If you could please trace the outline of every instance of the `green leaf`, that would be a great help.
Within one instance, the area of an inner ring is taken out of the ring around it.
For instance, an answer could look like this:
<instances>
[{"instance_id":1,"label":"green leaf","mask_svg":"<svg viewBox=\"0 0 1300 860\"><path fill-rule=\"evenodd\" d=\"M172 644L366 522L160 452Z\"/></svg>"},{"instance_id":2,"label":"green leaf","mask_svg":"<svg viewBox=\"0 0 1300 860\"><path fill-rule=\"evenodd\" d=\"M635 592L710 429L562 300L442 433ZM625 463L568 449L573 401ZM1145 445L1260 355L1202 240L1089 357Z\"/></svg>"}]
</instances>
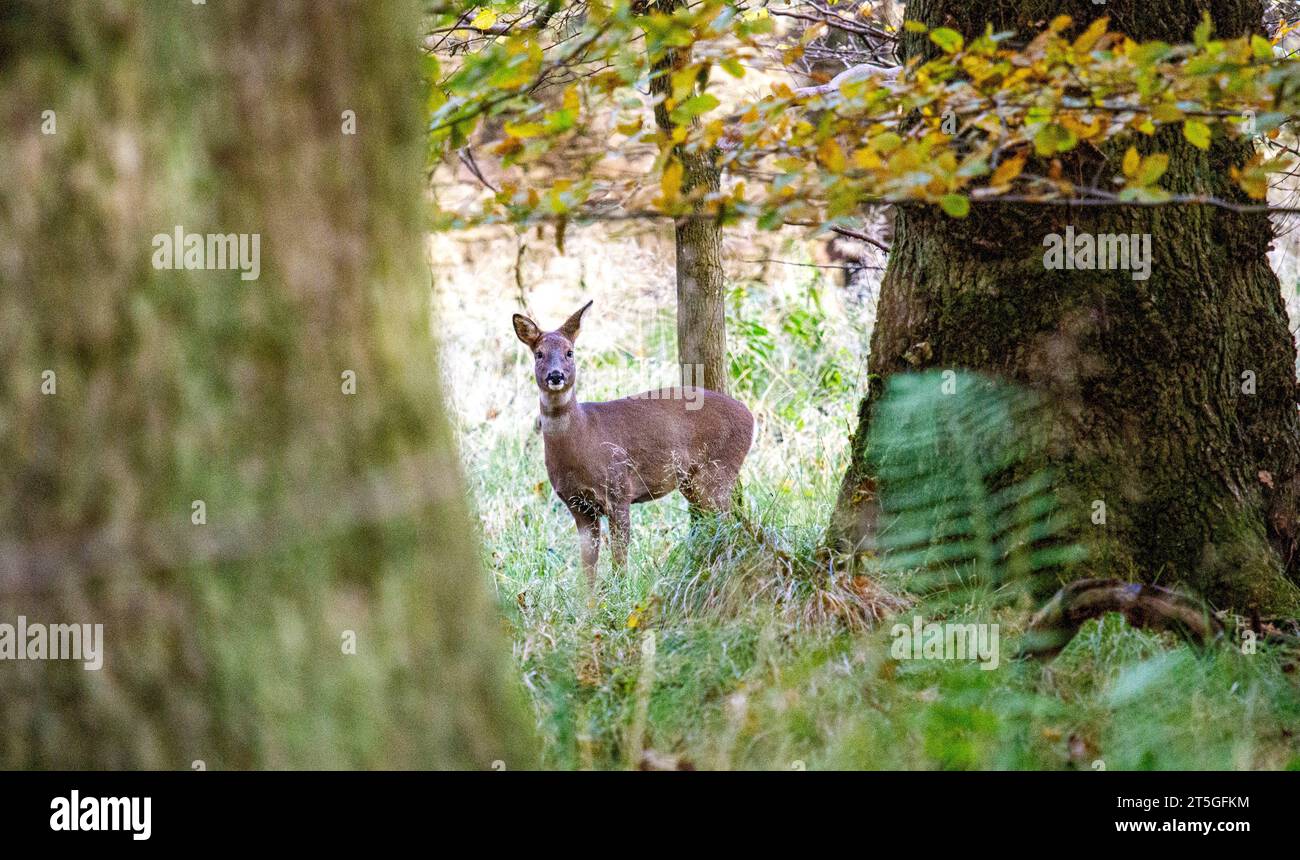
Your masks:
<instances>
[{"instance_id":1,"label":"green leaf","mask_svg":"<svg viewBox=\"0 0 1300 860\"><path fill-rule=\"evenodd\" d=\"M955 53L961 50L964 44L964 40L960 33L948 28L941 27L934 30L930 33L930 39L944 51L949 54Z\"/></svg>"},{"instance_id":2,"label":"green leaf","mask_svg":"<svg viewBox=\"0 0 1300 860\"><path fill-rule=\"evenodd\" d=\"M1188 141L1201 150L1208 150L1212 135L1210 127L1203 122L1188 118L1183 125L1183 134Z\"/></svg>"},{"instance_id":3,"label":"green leaf","mask_svg":"<svg viewBox=\"0 0 1300 860\"><path fill-rule=\"evenodd\" d=\"M1147 68L1164 59L1172 52L1172 48L1168 43L1157 41L1140 45L1132 55L1135 62L1140 68Z\"/></svg>"},{"instance_id":4,"label":"green leaf","mask_svg":"<svg viewBox=\"0 0 1300 860\"><path fill-rule=\"evenodd\" d=\"M1119 195L1119 200L1127 202L1157 203L1166 201L1171 198L1169 193L1159 188L1151 188L1131 186L1122 190Z\"/></svg>"},{"instance_id":5,"label":"green leaf","mask_svg":"<svg viewBox=\"0 0 1300 860\"><path fill-rule=\"evenodd\" d=\"M893 132L882 132L871 139L868 143L869 147L874 151L884 154L888 154L902 145L902 140L900 136Z\"/></svg>"},{"instance_id":6,"label":"green leaf","mask_svg":"<svg viewBox=\"0 0 1300 860\"><path fill-rule=\"evenodd\" d=\"M956 218L964 218L969 214L970 206L969 200L965 195L957 194L949 194L941 197L940 204L943 210L949 215Z\"/></svg>"},{"instance_id":7,"label":"green leaf","mask_svg":"<svg viewBox=\"0 0 1300 860\"><path fill-rule=\"evenodd\" d=\"M739 79L743 78L745 74L745 70L738 60L733 57L727 57L721 61L721 65L725 71L733 77Z\"/></svg>"},{"instance_id":8,"label":"green leaf","mask_svg":"<svg viewBox=\"0 0 1300 860\"><path fill-rule=\"evenodd\" d=\"M1194 41L1197 47L1204 48L1208 42L1213 30L1213 24L1208 11L1203 13L1202 19L1194 31Z\"/></svg>"},{"instance_id":9,"label":"green leaf","mask_svg":"<svg viewBox=\"0 0 1300 860\"><path fill-rule=\"evenodd\" d=\"M1143 159L1141 168L1136 179L1137 183L1141 186L1148 186L1159 180L1167 170L1169 162L1169 155L1162 153L1155 153Z\"/></svg>"},{"instance_id":10,"label":"green leaf","mask_svg":"<svg viewBox=\"0 0 1300 860\"><path fill-rule=\"evenodd\" d=\"M1042 128L1034 137L1034 143L1037 154L1044 157L1071 150L1077 143L1077 138L1074 133L1060 125L1050 124Z\"/></svg>"},{"instance_id":11,"label":"green leaf","mask_svg":"<svg viewBox=\"0 0 1300 860\"><path fill-rule=\"evenodd\" d=\"M671 111L670 116L674 123L681 125L717 107L721 102L712 94L705 93L691 97Z\"/></svg>"}]
</instances>

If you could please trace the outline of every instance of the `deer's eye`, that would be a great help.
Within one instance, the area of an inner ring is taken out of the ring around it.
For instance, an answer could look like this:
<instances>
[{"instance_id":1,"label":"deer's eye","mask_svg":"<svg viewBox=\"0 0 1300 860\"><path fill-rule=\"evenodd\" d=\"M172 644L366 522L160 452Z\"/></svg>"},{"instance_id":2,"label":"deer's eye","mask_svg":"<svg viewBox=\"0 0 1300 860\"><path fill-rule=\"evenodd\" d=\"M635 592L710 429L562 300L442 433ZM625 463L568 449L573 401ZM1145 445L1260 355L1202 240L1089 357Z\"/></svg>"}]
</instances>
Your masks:
<instances>
[{"instance_id":1,"label":"deer's eye","mask_svg":"<svg viewBox=\"0 0 1300 860\"><path fill-rule=\"evenodd\" d=\"M535 354L537 359L542 359L543 357L543 353L539 351Z\"/></svg>"},{"instance_id":2,"label":"deer's eye","mask_svg":"<svg viewBox=\"0 0 1300 860\"><path fill-rule=\"evenodd\" d=\"M566 353L566 357L568 358L572 358L574 354L572 350L568 350Z\"/></svg>"}]
</instances>

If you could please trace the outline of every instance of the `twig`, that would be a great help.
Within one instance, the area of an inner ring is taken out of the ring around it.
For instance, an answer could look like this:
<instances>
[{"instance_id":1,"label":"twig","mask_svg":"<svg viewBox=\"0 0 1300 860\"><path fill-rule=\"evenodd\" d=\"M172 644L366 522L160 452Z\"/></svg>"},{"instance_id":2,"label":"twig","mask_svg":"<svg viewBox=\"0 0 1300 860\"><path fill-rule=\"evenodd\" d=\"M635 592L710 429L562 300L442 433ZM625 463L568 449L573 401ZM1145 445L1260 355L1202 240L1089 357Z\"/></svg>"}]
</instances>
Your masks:
<instances>
[{"instance_id":1,"label":"twig","mask_svg":"<svg viewBox=\"0 0 1300 860\"><path fill-rule=\"evenodd\" d=\"M771 263L785 265L829 269L837 269L849 271L868 270L883 270L883 267L875 266L856 266L836 264L823 264L787 261L771 258L764 258L760 259L742 259L737 262L760 264Z\"/></svg>"},{"instance_id":2,"label":"twig","mask_svg":"<svg viewBox=\"0 0 1300 860\"><path fill-rule=\"evenodd\" d=\"M500 193L498 188L492 185L483 175L477 164L470 146L466 146L457 151L460 160L470 171L475 178L487 188L495 193Z\"/></svg>"}]
</instances>

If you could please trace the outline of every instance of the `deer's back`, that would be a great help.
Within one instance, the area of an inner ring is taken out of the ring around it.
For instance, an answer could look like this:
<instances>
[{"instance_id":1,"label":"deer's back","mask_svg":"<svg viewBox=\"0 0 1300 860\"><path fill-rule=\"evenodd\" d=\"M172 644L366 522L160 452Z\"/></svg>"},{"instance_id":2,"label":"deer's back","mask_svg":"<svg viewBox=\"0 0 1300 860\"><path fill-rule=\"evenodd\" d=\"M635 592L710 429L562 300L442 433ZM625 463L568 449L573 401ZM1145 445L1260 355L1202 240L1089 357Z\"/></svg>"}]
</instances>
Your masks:
<instances>
[{"instance_id":1,"label":"deer's back","mask_svg":"<svg viewBox=\"0 0 1300 860\"><path fill-rule=\"evenodd\" d=\"M704 389L663 389L613 401L578 404L582 416L565 432L545 434L547 470L556 493L566 500L577 498L592 500L598 508L621 498L636 502L657 498L678 489L684 480L705 467L734 479L749 449L753 432L753 418L747 407L732 398Z\"/></svg>"},{"instance_id":2,"label":"deer's back","mask_svg":"<svg viewBox=\"0 0 1300 860\"><path fill-rule=\"evenodd\" d=\"M668 451L689 454L692 461L702 458L727 462L738 466L748 452L753 435L753 416L744 405L731 397L701 388L668 388L647 392L617 400L583 405L597 420L609 439L623 448L634 458L638 456L653 459Z\"/></svg>"}]
</instances>

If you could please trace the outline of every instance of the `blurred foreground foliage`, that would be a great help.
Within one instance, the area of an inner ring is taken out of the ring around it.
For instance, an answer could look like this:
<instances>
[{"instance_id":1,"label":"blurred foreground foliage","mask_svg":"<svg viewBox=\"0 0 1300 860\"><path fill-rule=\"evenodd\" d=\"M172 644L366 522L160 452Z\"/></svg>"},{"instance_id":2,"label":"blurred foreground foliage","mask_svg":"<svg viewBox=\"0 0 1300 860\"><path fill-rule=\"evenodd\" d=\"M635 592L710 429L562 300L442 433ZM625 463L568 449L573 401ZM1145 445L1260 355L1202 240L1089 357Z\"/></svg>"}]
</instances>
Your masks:
<instances>
[{"instance_id":1,"label":"blurred foreground foliage","mask_svg":"<svg viewBox=\"0 0 1300 860\"><path fill-rule=\"evenodd\" d=\"M934 372L892 375L872 426L871 451L880 488L881 519L878 538L884 572L909 575L908 590L958 604L970 601L972 591L984 592L985 603L1017 602L1030 607L1057 588L1055 574L1084 558L1084 548L1072 542L1043 454L1048 423L1041 402L1032 392L976 373Z\"/></svg>"}]
</instances>

